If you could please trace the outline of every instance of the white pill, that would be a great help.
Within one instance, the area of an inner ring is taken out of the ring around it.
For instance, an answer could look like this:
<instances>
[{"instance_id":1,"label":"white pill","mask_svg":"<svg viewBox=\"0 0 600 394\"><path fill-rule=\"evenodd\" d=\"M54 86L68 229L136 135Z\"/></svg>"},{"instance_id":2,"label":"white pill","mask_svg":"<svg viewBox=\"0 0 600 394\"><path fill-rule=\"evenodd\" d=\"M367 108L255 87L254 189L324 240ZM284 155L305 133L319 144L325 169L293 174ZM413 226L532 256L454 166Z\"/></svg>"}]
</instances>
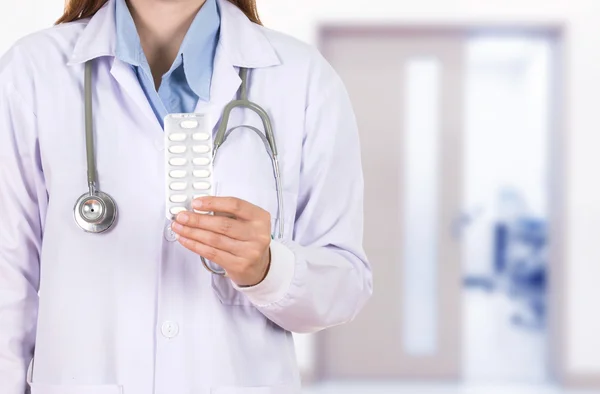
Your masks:
<instances>
[{"instance_id":1,"label":"white pill","mask_svg":"<svg viewBox=\"0 0 600 394\"><path fill-rule=\"evenodd\" d=\"M210 138L209 134L205 133L196 133L192 135L193 140L200 141L205 141L209 139Z\"/></svg>"},{"instance_id":2,"label":"white pill","mask_svg":"<svg viewBox=\"0 0 600 394\"><path fill-rule=\"evenodd\" d=\"M194 165L205 166L210 164L210 158L206 157L202 157L204 158L195 158L193 159L193 163Z\"/></svg>"},{"instance_id":3,"label":"white pill","mask_svg":"<svg viewBox=\"0 0 600 394\"><path fill-rule=\"evenodd\" d=\"M184 158L172 158L169 160L169 164L175 166L182 166L186 164L187 162L188 161Z\"/></svg>"},{"instance_id":4,"label":"white pill","mask_svg":"<svg viewBox=\"0 0 600 394\"><path fill-rule=\"evenodd\" d=\"M170 213L174 215L175 215L186 210L186 208L184 207L174 207L170 208Z\"/></svg>"},{"instance_id":5,"label":"white pill","mask_svg":"<svg viewBox=\"0 0 600 394\"><path fill-rule=\"evenodd\" d=\"M174 171L170 171L169 176L172 178L183 178L186 176L187 172L184 170L172 170Z\"/></svg>"},{"instance_id":6,"label":"white pill","mask_svg":"<svg viewBox=\"0 0 600 394\"><path fill-rule=\"evenodd\" d=\"M187 183L185 182L171 182L169 186L171 190L179 191L184 190L187 188Z\"/></svg>"},{"instance_id":7,"label":"white pill","mask_svg":"<svg viewBox=\"0 0 600 394\"><path fill-rule=\"evenodd\" d=\"M170 196L170 201L176 203L181 203L186 201L187 200L187 196L185 194L182 194L178 195L174 195Z\"/></svg>"},{"instance_id":8,"label":"white pill","mask_svg":"<svg viewBox=\"0 0 600 394\"><path fill-rule=\"evenodd\" d=\"M176 142L184 141L186 138L186 134L184 133L172 133L174 134L170 134L168 138L169 138L170 141L178 141Z\"/></svg>"},{"instance_id":9,"label":"white pill","mask_svg":"<svg viewBox=\"0 0 600 394\"><path fill-rule=\"evenodd\" d=\"M169 152L172 153L178 154L183 153L187 150L186 146L182 145L177 145L169 147Z\"/></svg>"},{"instance_id":10,"label":"white pill","mask_svg":"<svg viewBox=\"0 0 600 394\"><path fill-rule=\"evenodd\" d=\"M193 176L195 177L202 178L206 178L210 176L210 171L208 170L194 170L193 172Z\"/></svg>"},{"instance_id":11,"label":"white pill","mask_svg":"<svg viewBox=\"0 0 600 394\"><path fill-rule=\"evenodd\" d=\"M194 182L193 184L193 188L197 190L205 190L210 189L210 183L208 182Z\"/></svg>"},{"instance_id":12,"label":"white pill","mask_svg":"<svg viewBox=\"0 0 600 394\"><path fill-rule=\"evenodd\" d=\"M197 153L205 153L209 152L209 148L210 149L208 145L197 145L193 147L193 151Z\"/></svg>"},{"instance_id":13,"label":"white pill","mask_svg":"<svg viewBox=\"0 0 600 394\"><path fill-rule=\"evenodd\" d=\"M208 214L211 213L207 211L203 211L195 210L194 208L194 212L200 214Z\"/></svg>"},{"instance_id":14,"label":"white pill","mask_svg":"<svg viewBox=\"0 0 600 394\"><path fill-rule=\"evenodd\" d=\"M194 120L185 120L180 123L180 125L181 127L187 129L196 128L198 125L198 121Z\"/></svg>"}]
</instances>

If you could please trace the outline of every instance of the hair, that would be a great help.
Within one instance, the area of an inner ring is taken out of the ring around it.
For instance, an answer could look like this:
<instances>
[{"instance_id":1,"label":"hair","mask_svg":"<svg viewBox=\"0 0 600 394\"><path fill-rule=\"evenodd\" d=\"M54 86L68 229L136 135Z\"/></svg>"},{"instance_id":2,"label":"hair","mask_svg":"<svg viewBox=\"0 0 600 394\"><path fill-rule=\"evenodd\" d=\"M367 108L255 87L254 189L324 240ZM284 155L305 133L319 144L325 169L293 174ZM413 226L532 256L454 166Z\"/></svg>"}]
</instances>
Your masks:
<instances>
[{"instance_id":1,"label":"hair","mask_svg":"<svg viewBox=\"0 0 600 394\"><path fill-rule=\"evenodd\" d=\"M56 24L66 23L86 18L92 17L100 8L106 4L108 0L67 0L64 14L57 20ZM259 17L256 4L256 0L227 0L235 5L253 22L257 24L262 24Z\"/></svg>"}]
</instances>

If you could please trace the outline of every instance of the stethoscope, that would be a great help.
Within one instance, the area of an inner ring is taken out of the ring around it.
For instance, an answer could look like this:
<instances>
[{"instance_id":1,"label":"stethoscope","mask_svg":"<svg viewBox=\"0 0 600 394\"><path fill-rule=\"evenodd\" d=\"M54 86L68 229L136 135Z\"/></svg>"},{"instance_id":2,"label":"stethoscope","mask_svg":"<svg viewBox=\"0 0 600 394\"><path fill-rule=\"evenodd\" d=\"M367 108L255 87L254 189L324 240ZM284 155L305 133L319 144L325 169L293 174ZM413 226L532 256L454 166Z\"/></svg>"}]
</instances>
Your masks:
<instances>
[{"instance_id":1,"label":"stethoscope","mask_svg":"<svg viewBox=\"0 0 600 394\"><path fill-rule=\"evenodd\" d=\"M213 163L219 149L234 130L241 128L247 128L254 131L262 140L271 160L276 186L278 209L276 218L277 230L273 238L281 239L284 233L282 184L278 158L278 152L270 118L264 109L247 99L247 88L248 68L240 68L241 87L238 91L238 99L230 102L224 108L221 122L214 140L213 155ZM93 135L92 72L92 61L88 61L85 65L84 92L85 110L85 136L87 160L87 169L88 191L78 198L74 207L74 215L77 225L86 232L98 234L110 230L116 223L118 212L115 200L109 195L99 190L97 177ZM240 125L227 130L230 115L232 110L237 107L250 109L258 115L262 121L265 133L261 133L258 128L248 125ZM225 270L216 270L209 265L205 258L201 256L201 261L206 269L215 275L226 276Z\"/></svg>"}]
</instances>

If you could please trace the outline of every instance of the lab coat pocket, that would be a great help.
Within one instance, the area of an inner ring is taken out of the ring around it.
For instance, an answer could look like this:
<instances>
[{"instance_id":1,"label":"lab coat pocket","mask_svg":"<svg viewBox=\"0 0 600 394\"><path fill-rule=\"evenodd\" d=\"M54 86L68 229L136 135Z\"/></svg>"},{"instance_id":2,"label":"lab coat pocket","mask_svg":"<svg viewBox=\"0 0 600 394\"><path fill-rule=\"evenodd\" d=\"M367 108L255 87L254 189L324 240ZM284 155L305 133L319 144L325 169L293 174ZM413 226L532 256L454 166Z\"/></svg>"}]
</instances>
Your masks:
<instances>
[{"instance_id":1,"label":"lab coat pocket","mask_svg":"<svg viewBox=\"0 0 600 394\"><path fill-rule=\"evenodd\" d=\"M271 221L272 233L275 230L278 207L276 190L268 187L257 187L257 186L242 180L225 182L221 181L216 184L216 195L226 197L234 197L242 199L267 211L271 214ZM212 275L212 288L222 304L229 305L251 305L245 296L236 290L229 279L216 275ZM285 233L289 231L287 223ZM281 217L286 218L285 213ZM284 219L284 223L289 221Z\"/></svg>"},{"instance_id":2,"label":"lab coat pocket","mask_svg":"<svg viewBox=\"0 0 600 394\"><path fill-rule=\"evenodd\" d=\"M30 383L31 394L124 394L122 386L118 385L56 385L40 383Z\"/></svg>"}]
</instances>

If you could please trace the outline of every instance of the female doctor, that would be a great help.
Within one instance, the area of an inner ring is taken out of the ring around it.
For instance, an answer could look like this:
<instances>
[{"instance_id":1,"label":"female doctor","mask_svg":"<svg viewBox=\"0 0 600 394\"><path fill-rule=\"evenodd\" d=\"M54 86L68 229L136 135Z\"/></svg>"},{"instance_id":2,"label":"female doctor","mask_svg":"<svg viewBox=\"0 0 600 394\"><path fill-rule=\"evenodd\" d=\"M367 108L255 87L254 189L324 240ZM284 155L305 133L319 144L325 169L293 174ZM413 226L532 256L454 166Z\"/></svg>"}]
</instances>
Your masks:
<instances>
[{"instance_id":1,"label":"female doctor","mask_svg":"<svg viewBox=\"0 0 600 394\"><path fill-rule=\"evenodd\" d=\"M71 0L57 26L22 39L0 60L0 393L23 394L30 386L31 394L298 394L300 385L291 332L311 333L353 320L372 293L371 270L362 247L363 215L363 185L357 128L348 96L338 76L316 50L292 38L260 26L254 0ZM227 118L229 129L243 125L229 134L214 159L214 196L195 199L193 208L170 220L165 214L165 161L164 116L173 113L208 113L214 121L210 126L216 135L227 103L245 97L265 110L275 139L268 139L264 119L248 107L235 107ZM101 208L113 218L105 232L90 228L80 217ZM274 176L271 145L276 145L281 194ZM81 211L80 196L93 198L88 211ZM216 213L203 216L194 210Z\"/></svg>"}]
</instances>

